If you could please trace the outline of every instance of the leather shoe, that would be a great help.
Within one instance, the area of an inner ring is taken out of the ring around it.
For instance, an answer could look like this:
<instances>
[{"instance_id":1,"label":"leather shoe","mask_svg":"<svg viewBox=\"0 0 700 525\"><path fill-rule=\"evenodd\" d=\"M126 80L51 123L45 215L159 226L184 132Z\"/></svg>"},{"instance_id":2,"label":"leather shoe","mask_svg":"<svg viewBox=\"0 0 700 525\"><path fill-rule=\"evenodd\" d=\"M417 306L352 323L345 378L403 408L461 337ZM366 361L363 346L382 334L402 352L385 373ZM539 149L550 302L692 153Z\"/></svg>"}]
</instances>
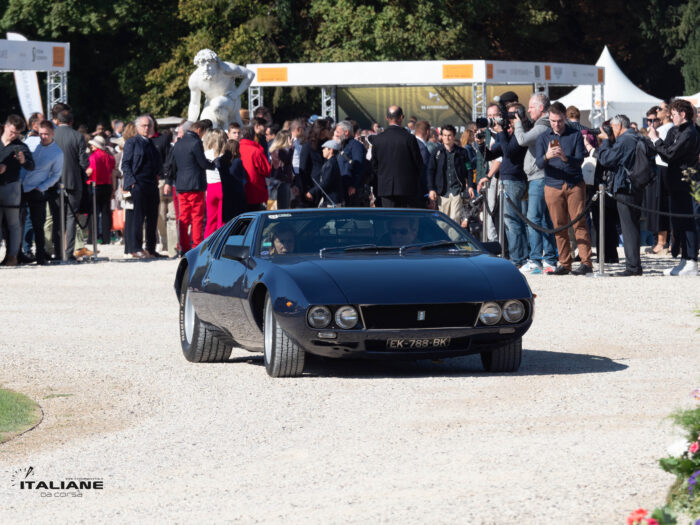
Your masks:
<instances>
[{"instance_id":1,"label":"leather shoe","mask_svg":"<svg viewBox=\"0 0 700 525\"><path fill-rule=\"evenodd\" d=\"M30 255L23 253L20 249L20 251L17 256L17 259L19 263L24 264L31 264L31 263L35 262L35 259Z\"/></svg>"},{"instance_id":2,"label":"leather shoe","mask_svg":"<svg viewBox=\"0 0 700 525\"><path fill-rule=\"evenodd\" d=\"M147 255L142 251L136 251L138 252L134 252L131 254L132 258L137 259L143 259L147 258Z\"/></svg>"},{"instance_id":3,"label":"leather shoe","mask_svg":"<svg viewBox=\"0 0 700 525\"><path fill-rule=\"evenodd\" d=\"M583 275L588 274L593 272L593 271L592 267L585 264L580 264L577 268L571 271L572 276L573 275Z\"/></svg>"},{"instance_id":4,"label":"leather shoe","mask_svg":"<svg viewBox=\"0 0 700 525\"><path fill-rule=\"evenodd\" d=\"M634 276L638 276L642 275L642 269L637 272L632 271L628 269L624 270L625 271L615 273L614 275L617 276L621 277Z\"/></svg>"},{"instance_id":5,"label":"leather shoe","mask_svg":"<svg viewBox=\"0 0 700 525\"><path fill-rule=\"evenodd\" d=\"M568 274L572 271L564 266L558 265L557 266L554 270L554 271L548 273L548 275L566 275Z\"/></svg>"}]
</instances>

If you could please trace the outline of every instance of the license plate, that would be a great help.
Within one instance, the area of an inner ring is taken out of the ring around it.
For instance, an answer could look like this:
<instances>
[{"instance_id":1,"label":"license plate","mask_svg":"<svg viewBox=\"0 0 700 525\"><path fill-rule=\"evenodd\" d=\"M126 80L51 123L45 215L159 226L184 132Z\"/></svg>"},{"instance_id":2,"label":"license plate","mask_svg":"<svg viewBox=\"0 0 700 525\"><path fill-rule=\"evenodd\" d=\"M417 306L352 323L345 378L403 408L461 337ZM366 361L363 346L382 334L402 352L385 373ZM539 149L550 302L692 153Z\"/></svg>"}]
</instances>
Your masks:
<instances>
[{"instance_id":1,"label":"license plate","mask_svg":"<svg viewBox=\"0 0 700 525\"><path fill-rule=\"evenodd\" d=\"M403 339L388 339L386 342L386 348L394 350L415 350L420 349L443 348L449 347L451 342L451 338L434 338L412 339L405 338Z\"/></svg>"}]
</instances>

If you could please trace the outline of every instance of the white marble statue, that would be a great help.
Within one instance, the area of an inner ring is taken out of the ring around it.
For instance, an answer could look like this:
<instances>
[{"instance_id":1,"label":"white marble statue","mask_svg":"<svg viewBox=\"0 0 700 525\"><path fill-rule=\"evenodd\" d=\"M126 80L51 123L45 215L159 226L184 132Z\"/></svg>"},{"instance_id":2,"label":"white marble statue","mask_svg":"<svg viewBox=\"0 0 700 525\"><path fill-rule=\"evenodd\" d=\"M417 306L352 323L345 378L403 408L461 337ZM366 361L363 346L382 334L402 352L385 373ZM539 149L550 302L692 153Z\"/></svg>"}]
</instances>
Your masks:
<instances>
[{"instance_id":1,"label":"white marble statue","mask_svg":"<svg viewBox=\"0 0 700 525\"><path fill-rule=\"evenodd\" d=\"M191 97L188 112L188 120L193 122L200 119L208 119L212 121L215 128L227 129L229 124L234 121L242 124L240 116L241 103L240 96L248 88L254 77L255 73L241 66L222 61L214 51L207 49L198 51L194 59L194 63L197 68L189 77L188 86L191 92ZM200 115L200 103L202 91L205 96L205 102ZM241 79L240 83L236 84L236 79Z\"/></svg>"}]
</instances>

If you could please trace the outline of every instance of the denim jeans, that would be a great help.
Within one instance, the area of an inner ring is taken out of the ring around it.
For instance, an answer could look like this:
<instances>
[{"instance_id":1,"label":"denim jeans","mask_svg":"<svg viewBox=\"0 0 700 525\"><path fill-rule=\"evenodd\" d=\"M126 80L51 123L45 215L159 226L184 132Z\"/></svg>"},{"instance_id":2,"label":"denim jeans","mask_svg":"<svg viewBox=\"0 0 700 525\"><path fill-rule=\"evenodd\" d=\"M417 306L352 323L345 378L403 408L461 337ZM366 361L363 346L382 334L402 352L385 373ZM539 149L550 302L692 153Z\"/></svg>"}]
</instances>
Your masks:
<instances>
[{"instance_id":1,"label":"denim jeans","mask_svg":"<svg viewBox=\"0 0 700 525\"><path fill-rule=\"evenodd\" d=\"M510 258L513 263L519 266L524 264L527 260L528 251L527 248L527 236L524 222L514 213L512 204L506 200L504 220ZM518 207L518 211L522 211L522 199L527 189L527 183L524 181L504 180L503 183L505 192L507 196L514 205Z\"/></svg>"},{"instance_id":2,"label":"denim jeans","mask_svg":"<svg viewBox=\"0 0 700 525\"><path fill-rule=\"evenodd\" d=\"M527 216L529 220L543 228L553 229L552 223L544 197L544 178L529 181L528 187ZM546 234L538 231L528 225L527 229L530 248L529 259L541 265L543 258L548 263L556 266L557 258L555 239L553 234Z\"/></svg>"}]
</instances>

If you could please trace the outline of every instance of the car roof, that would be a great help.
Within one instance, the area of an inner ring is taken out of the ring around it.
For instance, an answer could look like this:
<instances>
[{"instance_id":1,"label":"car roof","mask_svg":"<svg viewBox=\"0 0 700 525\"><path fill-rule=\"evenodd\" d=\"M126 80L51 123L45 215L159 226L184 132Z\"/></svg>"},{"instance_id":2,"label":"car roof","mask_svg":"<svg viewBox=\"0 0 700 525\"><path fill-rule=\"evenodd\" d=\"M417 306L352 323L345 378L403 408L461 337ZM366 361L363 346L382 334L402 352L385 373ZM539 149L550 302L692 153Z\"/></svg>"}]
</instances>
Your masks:
<instances>
[{"instance_id":1,"label":"car roof","mask_svg":"<svg viewBox=\"0 0 700 525\"><path fill-rule=\"evenodd\" d=\"M244 216L273 215L288 214L323 213L338 213L347 212L370 213L415 213L430 214L441 213L435 210L415 208L380 208L358 207L340 207L336 208L302 208L275 210L266 210L255 212L250 212L240 215Z\"/></svg>"}]
</instances>

